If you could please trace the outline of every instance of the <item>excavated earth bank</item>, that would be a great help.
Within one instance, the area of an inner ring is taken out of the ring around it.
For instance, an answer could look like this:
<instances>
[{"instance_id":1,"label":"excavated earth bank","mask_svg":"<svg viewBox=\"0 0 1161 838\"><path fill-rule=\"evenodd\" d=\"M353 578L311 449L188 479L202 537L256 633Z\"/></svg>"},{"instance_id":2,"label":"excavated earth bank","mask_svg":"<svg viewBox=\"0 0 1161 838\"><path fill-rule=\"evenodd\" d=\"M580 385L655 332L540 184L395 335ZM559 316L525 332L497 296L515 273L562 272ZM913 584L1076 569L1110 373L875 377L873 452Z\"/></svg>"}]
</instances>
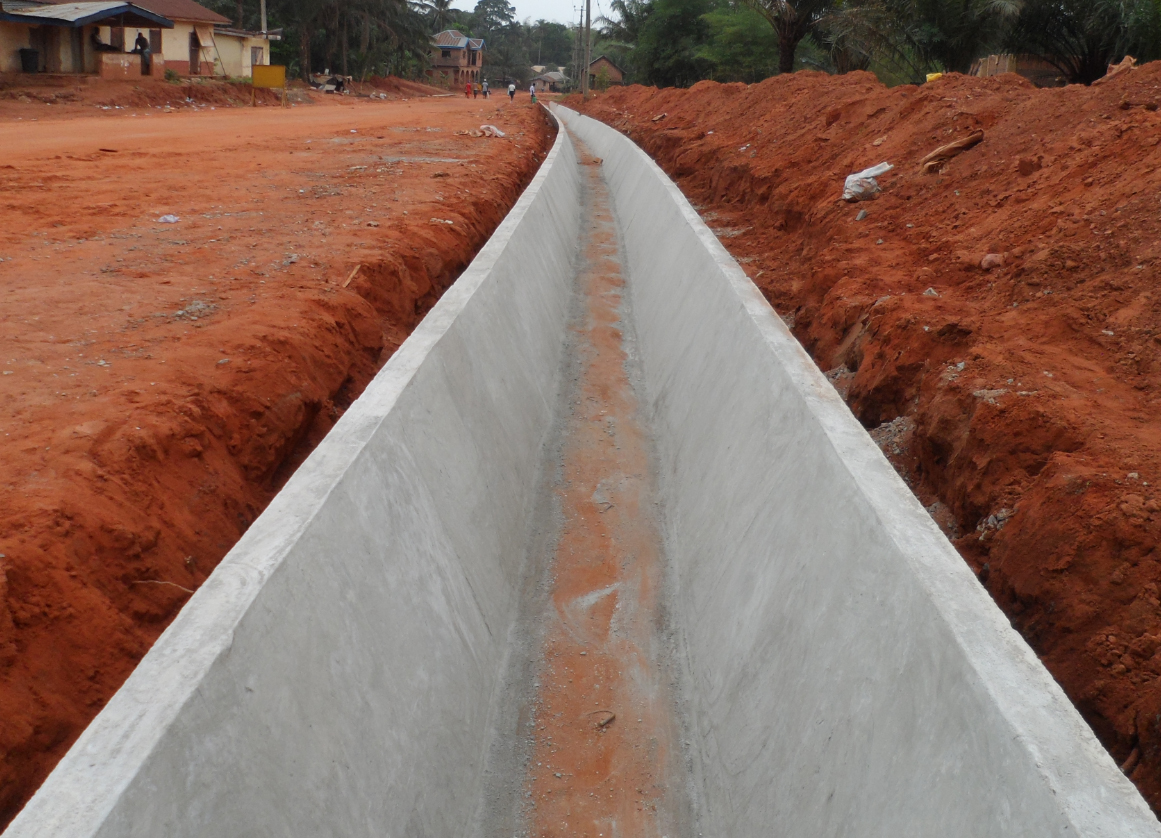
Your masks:
<instances>
[{"instance_id":1,"label":"excavated earth bank","mask_svg":"<svg viewBox=\"0 0 1161 838\"><path fill-rule=\"evenodd\" d=\"M837 77L803 72L750 86L701 83L688 90L630 87L567 103L627 133L677 181L829 377L1147 799L1161 812L1161 467L1161 170L1161 64L1152 64L1093 87L1038 90L1014 74L991 79L951 76L925 86L888 89L866 72ZM844 177L882 161L894 163L877 201L856 205L840 202ZM982 129L985 141L928 175L919 163L931 150Z\"/></svg>"},{"instance_id":2,"label":"excavated earth bank","mask_svg":"<svg viewBox=\"0 0 1161 838\"><path fill-rule=\"evenodd\" d=\"M194 591L487 239L540 165L554 132L542 109L502 100L430 99L420 103L330 101L315 107L162 114L127 107L120 118L41 107L39 119L0 123L0 218L0 453L0 828L7 824ZM507 132L506 139L479 139L463 133L493 122ZM173 225L156 222L170 212L181 219Z\"/></svg>"}]
</instances>

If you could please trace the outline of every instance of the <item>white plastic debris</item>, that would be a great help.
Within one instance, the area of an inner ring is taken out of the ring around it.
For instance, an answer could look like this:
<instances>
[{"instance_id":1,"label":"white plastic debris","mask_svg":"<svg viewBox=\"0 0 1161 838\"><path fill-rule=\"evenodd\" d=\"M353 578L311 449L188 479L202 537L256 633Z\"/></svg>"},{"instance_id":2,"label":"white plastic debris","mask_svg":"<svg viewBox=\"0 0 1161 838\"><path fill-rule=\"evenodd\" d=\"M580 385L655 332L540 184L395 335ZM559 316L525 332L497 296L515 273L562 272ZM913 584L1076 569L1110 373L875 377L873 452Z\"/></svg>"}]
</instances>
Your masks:
<instances>
[{"instance_id":1,"label":"white plastic debris","mask_svg":"<svg viewBox=\"0 0 1161 838\"><path fill-rule=\"evenodd\" d=\"M170 214L166 214L157 219L157 222L160 223L170 224L179 222L181 220L178 216Z\"/></svg>"},{"instance_id":2,"label":"white plastic debris","mask_svg":"<svg viewBox=\"0 0 1161 838\"><path fill-rule=\"evenodd\" d=\"M505 137L505 133L496 127L492 125L485 124L480 126L480 131L486 136L492 136L501 138Z\"/></svg>"},{"instance_id":3,"label":"white plastic debris","mask_svg":"<svg viewBox=\"0 0 1161 838\"><path fill-rule=\"evenodd\" d=\"M864 201L873 199L882 190L875 179L895 168L891 164L884 162L875 166L853 174L847 177L844 185L843 200L850 202Z\"/></svg>"}]
</instances>

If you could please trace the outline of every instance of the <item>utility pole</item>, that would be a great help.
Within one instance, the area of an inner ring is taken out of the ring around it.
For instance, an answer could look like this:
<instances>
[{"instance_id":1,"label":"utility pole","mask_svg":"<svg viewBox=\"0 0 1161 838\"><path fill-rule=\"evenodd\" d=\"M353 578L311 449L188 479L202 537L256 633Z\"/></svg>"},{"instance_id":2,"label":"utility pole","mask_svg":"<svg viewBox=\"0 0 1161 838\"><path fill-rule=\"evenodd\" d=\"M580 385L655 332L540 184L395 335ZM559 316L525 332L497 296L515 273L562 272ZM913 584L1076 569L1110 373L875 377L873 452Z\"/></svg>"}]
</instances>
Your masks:
<instances>
[{"instance_id":1,"label":"utility pole","mask_svg":"<svg viewBox=\"0 0 1161 838\"><path fill-rule=\"evenodd\" d=\"M580 67L582 51L581 46L581 41L583 29L583 19L581 15L581 8L578 6L573 9L578 15L578 24L576 28L576 35L573 46L572 67L574 82L580 82Z\"/></svg>"},{"instance_id":2,"label":"utility pole","mask_svg":"<svg viewBox=\"0 0 1161 838\"><path fill-rule=\"evenodd\" d=\"M591 0L585 0L585 24L584 65L582 69L582 94L586 101L589 93L589 68L591 60Z\"/></svg>"},{"instance_id":3,"label":"utility pole","mask_svg":"<svg viewBox=\"0 0 1161 838\"><path fill-rule=\"evenodd\" d=\"M267 31L267 21L266 0L260 0L260 30L264 35Z\"/></svg>"}]
</instances>

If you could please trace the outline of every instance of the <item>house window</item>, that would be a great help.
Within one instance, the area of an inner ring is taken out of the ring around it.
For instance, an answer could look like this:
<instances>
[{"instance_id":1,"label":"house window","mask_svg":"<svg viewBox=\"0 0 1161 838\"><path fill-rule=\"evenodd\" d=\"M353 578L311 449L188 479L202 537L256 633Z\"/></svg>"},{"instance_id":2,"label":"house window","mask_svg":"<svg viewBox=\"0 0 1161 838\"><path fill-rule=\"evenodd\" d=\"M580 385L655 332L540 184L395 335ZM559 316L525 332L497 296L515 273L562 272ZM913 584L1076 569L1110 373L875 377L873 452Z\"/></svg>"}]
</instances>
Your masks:
<instances>
[{"instance_id":1,"label":"house window","mask_svg":"<svg viewBox=\"0 0 1161 838\"><path fill-rule=\"evenodd\" d=\"M159 29L151 29L149 32L150 51L155 55L161 55L162 51L162 31Z\"/></svg>"},{"instance_id":2,"label":"house window","mask_svg":"<svg viewBox=\"0 0 1161 838\"><path fill-rule=\"evenodd\" d=\"M472 51L469 53L470 57L470 65L475 66L477 63L477 51Z\"/></svg>"},{"instance_id":3,"label":"house window","mask_svg":"<svg viewBox=\"0 0 1161 838\"><path fill-rule=\"evenodd\" d=\"M442 58L447 59L451 57L450 50L442 50L441 55Z\"/></svg>"},{"instance_id":4,"label":"house window","mask_svg":"<svg viewBox=\"0 0 1161 838\"><path fill-rule=\"evenodd\" d=\"M251 47L251 66L259 66L264 64L264 47Z\"/></svg>"},{"instance_id":5,"label":"house window","mask_svg":"<svg viewBox=\"0 0 1161 838\"><path fill-rule=\"evenodd\" d=\"M125 32L123 27L111 27L110 45L117 51L124 51L125 39Z\"/></svg>"}]
</instances>

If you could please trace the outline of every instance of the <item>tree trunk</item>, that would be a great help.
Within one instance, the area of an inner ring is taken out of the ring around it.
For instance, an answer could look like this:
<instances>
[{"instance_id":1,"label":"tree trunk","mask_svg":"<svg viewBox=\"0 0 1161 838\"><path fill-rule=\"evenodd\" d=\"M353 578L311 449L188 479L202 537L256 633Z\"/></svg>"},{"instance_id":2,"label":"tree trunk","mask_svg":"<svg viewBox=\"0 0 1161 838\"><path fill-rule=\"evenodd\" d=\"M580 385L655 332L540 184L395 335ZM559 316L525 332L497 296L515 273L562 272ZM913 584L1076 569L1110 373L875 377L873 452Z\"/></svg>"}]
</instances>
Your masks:
<instances>
[{"instance_id":1,"label":"tree trunk","mask_svg":"<svg viewBox=\"0 0 1161 838\"><path fill-rule=\"evenodd\" d=\"M244 29L244 17L243 0L236 0L236 5L237 27L240 29Z\"/></svg>"},{"instance_id":2,"label":"tree trunk","mask_svg":"<svg viewBox=\"0 0 1161 838\"><path fill-rule=\"evenodd\" d=\"M792 73L794 69L796 47L800 39L795 37L794 34L780 33L779 38L779 73L784 74Z\"/></svg>"},{"instance_id":3,"label":"tree trunk","mask_svg":"<svg viewBox=\"0 0 1161 838\"><path fill-rule=\"evenodd\" d=\"M349 37L348 22L349 16L345 13L342 18L340 53L341 57L341 73L344 77L349 74L348 65L348 51Z\"/></svg>"},{"instance_id":4,"label":"tree trunk","mask_svg":"<svg viewBox=\"0 0 1161 838\"><path fill-rule=\"evenodd\" d=\"M312 33L310 27L303 25L299 29L300 37L300 59L302 76L305 81L310 82L311 68L311 47Z\"/></svg>"}]
</instances>

